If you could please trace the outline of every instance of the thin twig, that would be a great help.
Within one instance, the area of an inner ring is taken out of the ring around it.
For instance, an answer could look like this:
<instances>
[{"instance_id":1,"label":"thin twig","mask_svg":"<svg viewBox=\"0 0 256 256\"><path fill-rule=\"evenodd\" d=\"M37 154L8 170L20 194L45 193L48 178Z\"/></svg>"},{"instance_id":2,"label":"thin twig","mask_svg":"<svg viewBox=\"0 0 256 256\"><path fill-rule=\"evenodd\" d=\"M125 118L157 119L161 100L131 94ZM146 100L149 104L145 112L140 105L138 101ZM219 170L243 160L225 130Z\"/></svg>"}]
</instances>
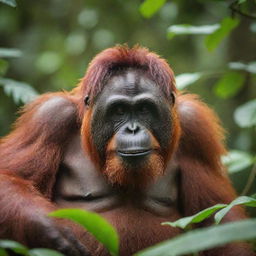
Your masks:
<instances>
[{"instance_id":1,"label":"thin twig","mask_svg":"<svg viewBox=\"0 0 256 256\"><path fill-rule=\"evenodd\" d=\"M246 195L249 191L255 179L256 175L256 163L254 164L249 176L246 184L241 194L242 196Z\"/></svg>"}]
</instances>

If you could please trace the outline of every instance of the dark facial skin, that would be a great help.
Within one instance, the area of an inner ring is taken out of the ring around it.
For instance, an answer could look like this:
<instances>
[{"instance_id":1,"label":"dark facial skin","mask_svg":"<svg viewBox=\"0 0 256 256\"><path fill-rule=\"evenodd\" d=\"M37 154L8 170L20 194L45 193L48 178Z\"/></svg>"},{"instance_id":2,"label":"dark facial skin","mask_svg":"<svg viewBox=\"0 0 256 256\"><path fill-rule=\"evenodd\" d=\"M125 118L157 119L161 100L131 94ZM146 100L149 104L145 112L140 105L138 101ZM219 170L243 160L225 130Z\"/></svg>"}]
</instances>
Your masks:
<instances>
[{"instance_id":1,"label":"dark facial skin","mask_svg":"<svg viewBox=\"0 0 256 256\"><path fill-rule=\"evenodd\" d=\"M104 159L105 155L106 146L109 140L115 135L116 141L117 154L126 162L134 162L139 161L152 152L152 140L150 133L155 137L159 144L162 151L168 150L171 133L171 119L170 110L171 104L161 91L159 87L140 70L134 70L130 69L112 77L108 81L100 95L97 98L93 112L91 129L93 142L101 158Z\"/></svg>"}]
</instances>

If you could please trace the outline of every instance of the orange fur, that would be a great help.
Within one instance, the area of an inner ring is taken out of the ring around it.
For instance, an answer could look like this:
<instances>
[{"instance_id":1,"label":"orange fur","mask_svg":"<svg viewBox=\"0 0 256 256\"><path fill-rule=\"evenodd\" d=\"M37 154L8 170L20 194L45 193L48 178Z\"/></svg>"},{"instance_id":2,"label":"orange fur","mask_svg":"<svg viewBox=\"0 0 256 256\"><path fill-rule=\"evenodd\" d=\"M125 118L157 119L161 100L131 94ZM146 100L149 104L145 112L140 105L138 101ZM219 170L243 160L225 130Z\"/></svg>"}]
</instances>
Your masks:
<instances>
[{"instance_id":1,"label":"orange fur","mask_svg":"<svg viewBox=\"0 0 256 256\"><path fill-rule=\"evenodd\" d=\"M100 169L101 167L101 162L98 154L92 142L91 134L90 129L91 131L90 124L92 112L92 109L88 109L85 113L84 115L81 129L82 145L85 152L91 159L96 166Z\"/></svg>"},{"instance_id":2,"label":"orange fur","mask_svg":"<svg viewBox=\"0 0 256 256\"><path fill-rule=\"evenodd\" d=\"M113 136L107 146L106 153L107 156L105 165L103 169L103 172L111 183L122 185L131 185L138 187L142 187L149 184L149 183L154 181L159 176L163 175L164 171L164 161L159 152L160 148L159 144L152 134L149 132L151 139L151 146L155 151L149 158L144 165L138 168L138 170L129 170L129 166L125 166L121 159L117 155L116 151L115 136Z\"/></svg>"}]
</instances>

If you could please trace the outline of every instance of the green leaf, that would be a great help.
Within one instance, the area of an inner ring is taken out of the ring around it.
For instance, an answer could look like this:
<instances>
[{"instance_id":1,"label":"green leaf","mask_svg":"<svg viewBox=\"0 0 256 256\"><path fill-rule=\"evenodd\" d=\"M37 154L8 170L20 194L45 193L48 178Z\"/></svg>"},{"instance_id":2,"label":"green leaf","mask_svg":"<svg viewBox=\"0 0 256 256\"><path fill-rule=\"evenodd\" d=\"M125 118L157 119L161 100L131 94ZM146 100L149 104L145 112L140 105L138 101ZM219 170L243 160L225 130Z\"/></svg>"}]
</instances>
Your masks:
<instances>
[{"instance_id":1,"label":"green leaf","mask_svg":"<svg viewBox=\"0 0 256 256\"><path fill-rule=\"evenodd\" d=\"M147 249L135 254L137 256L174 256L182 255L190 253L194 253L200 251L216 247L230 242L242 240L246 240L256 238L256 219L249 219L251 220L246 220L229 223L217 226L210 227L196 230L183 234L171 240L166 241Z\"/></svg>"},{"instance_id":2,"label":"green leaf","mask_svg":"<svg viewBox=\"0 0 256 256\"><path fill-rule=\"evenodd\" d=\"M161 224L164 225L169 225L173 227L178 227L184 229L189 225L194 223L198 223L203 221L204 220L209 217L218 210L221 209L227 205L225 204L218 204L203 210L192 216L182 218L174 222L165 222Z\"/></svg>"},{"instance_id":3,"label":"green leaf","mask_svg":"<svg viewBox=\"0 0 256 256\"><path fill-rule=\"evenodd\" d=\"M206 37L205 42L206 45L209 51L210 51L214 50L225 37L229 35L229 34L234 28L238 26L240 20L227 17L221 21L221 24L219 28L211 34Z\"/></svg>"},{"instance_id":4,"label":"green leaf","mask_svg":"<svg viewBox=\"0 0 256 256\"><path fill-rule=\"evenodd\" d=\"M253 156L246 152L235 150L230 150L227 155L222 156L222 162L228 169L228 171L230 174L238 172L243 170L247 168L252 165L254 161Z\"/></svg>"},{"instance_id":5,"label":"green leaf","mask_svg":"<svg viewBox=\"0 0 256 256\"><path fill-rule=\"evenodd\" d=\"M0 59L0 76L1 76L5 75L6 71L7 71L9 66L8 62L2 59Z\"/></svg>"},{"instance_id":6,"label":"green leaf","mask_svg":"<svg viewBox=\"0 0 256 256\"><path fill-rule=\"evenodd\" d=\"M18 6L17 5L15 0L0 0L0 2L1 2L10 6L14 7Z\"/></svg>"},{"instance_id":7,"label":"green leaf","mask_svg":"<svg viewBox=\"0 0 256 256\"><path fill-rule=\"evenodd\" d=\"M179 25L173 25L168 28L167 33L168 39L172 39L174 36L179 35L197 34L198 35L210 34L217 30L220 26L219 24L208 25L198 26L194 26L187 24L183 24Z\"/></svg>"},{"instance_id":8,"label":"green leaf","mask_svg":"<svg viewBox=\"0 0 256 256\"><path fill-rule=\"evenodd\" d=\"M14 100L17 105L21 100L21 102L26 103L31 101L37 97L38 95L34 88L33 88L29 85L25 83L16 81L15 80L7 79L0 78L0 86L2 85L6 94L13 97Z\"/></svg>"},{"instance_id":9,"label":"green leaf","mask_svg":"<svg viewBox=\"0 0 256 256\"><path fill-rule=\"evenodd\" d=\"M68 219L78 223L81 225L94 236L99 241L108 249L112 256L113 255L118 255L118 250L119 242L118 235L115 229L103 218L98 214L91 212L83 210L75 209L63 209L55 211L49 214L49 216L59 217Z\"/></svg>"},{"instance_id":10,"label":"green leaf","mask_svg":"<svg viewBox=\"0 0 256 256\"><path fill-rule=\"evenodd\" d=\"M234 119L237 125L241 127L242 128L251 127L256 125L256 99L254 99L240 106L235 110L234 115Z\"/></svg>"},{"instance_id":11,"label":"green leaf","mask_svg":"<svg viewBox=\"0 0 256 256\"><path fill-rule=\"evenodd\" d=\"M140 6L140 12L145 18L149 18L151 17L165 4L166 0L145 0Z\"/></svg>"},{"instance_id":12,"label":"green leaf","mask_svg":"<svg viewBox=\"0 0 256 256\"><path fill-rule=\"evenodd\" d=\"M3 249L1 247L0 249L0 256L8 256L7 252Z\"/></svg>"},{"instance_id":13,"label":"green leaf","mask_svg":"<svg viewBox=\"0 0 256 256\"><path fill-rule=\"evenodd\" d=\"M247 72L256 74L256 62L251 62L247 64L246 64L239 62L233 62L229 63L229 65L230 70L231 69L238 70L242 70L247 71Z\"/></svg>"},{"instance_id":14,"label":"green leaf","mask_svg":"<svg viewBox=\"0 0 256 256\"><path fill-rule=\"evenodd\" d=\"M230 210L233 206L239 205L243 205L252 207L256 207L256 199L252 198L253 197L242 196L240 197L239 197L234 200L226 207L218 212L215 216L215 223L218 224L219 224L224 217Z\"/></svg>"},{"instance_id":15,"label":"green leaf","mask_svg":"<svg viewBox=\"0 0 256 256\"><path fill-rule=\"evenodd\" d=\"M28 255L31 256L64 256L63 254L54 250L50 249L39 248L37 249L38 248L30 250L29 249Z\"/></svg>"},{"instance_id":16,"label":"green leaf","mask_svg":"<svg viewBox=\"0 0 256 256\"><path fill-rule=\"evenodd\" d=\"M0 247L5 249L9 249L15 252L16 253L18 253L22 255L27 255L28 249L24 246L17 242L9 240L0 240Z\"/></svg>"},{"instance_id":17,"label":"green leaf","mask_svg":"<svg viewBox=\"0 0 256 256\"><path fill-rule=\"evenodd\" d=\"M202 77L202 73L184 73L176 76L176 81L177 87L180 91L181 90L192 84L198 80Z\"/></svg>"},{"instance_id":18,"label":"green leaf","mask_svg":"<svg viewBox=\"0 0 256 256\"><path fill-rule=\"evenodd\" d=\"M230 72L224 74L222 78L218 81L214 87L214 91L217 96L221 98L226 99L236 95L243 85L245 80L245 75L234 71L230 71Z\"/></svg>"},{"instance_id":19,"label":"green leaf","mask_svg":"<svg viewBox=\"0 0 256 256\"><path fill-rule=\"evenodd\" d=\"M4 48L0 48L0 58L13 58L20 57L22 56L22 52L20 50L16 49Z\"/></svg>"}]
</instances>

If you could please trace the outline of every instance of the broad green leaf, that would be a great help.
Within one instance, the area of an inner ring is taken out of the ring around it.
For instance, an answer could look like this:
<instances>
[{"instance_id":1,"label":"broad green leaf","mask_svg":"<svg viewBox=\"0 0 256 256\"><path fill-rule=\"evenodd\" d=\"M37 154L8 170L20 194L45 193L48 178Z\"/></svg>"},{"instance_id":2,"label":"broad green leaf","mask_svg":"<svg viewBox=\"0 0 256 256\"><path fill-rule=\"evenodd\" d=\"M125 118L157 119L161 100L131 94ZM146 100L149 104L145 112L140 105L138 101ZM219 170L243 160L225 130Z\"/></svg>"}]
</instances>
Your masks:
<instances>
[{"instance_id":1,"label":"broad green leaf","mask_svg":"<svg viewBox=\"0 0 256 256\"><path fill-rule=\"evenodd\" d=\"M29 250L29 251L28 255L31 256L65 256L61 253L50 249L39 248L41 249L37 248L39 249L35 249Z\"/></svg>"},{"instance_id":2,"label":"broad green leaf","mask_svg":"<svg viewBox=\"0 0 256 256\"><path fill-rule=\"evenodd\" d=\"M244 220L211 227L195 230L181 235L171 240L166 241L147 249L135 254L137 256L175 256L184 255L189 253L193 253L223 245L230 242L242 240L246 240L256 238L256 219L251 219L247 220Z\"/></svg>"},{"instance_id":3,"label":"broad green leaf","mask_svg":"<svg viewBox=\"0 0 256 256\"><path fill-rule=\"evenodd\" d=\"M222 162L228 169L228 171L230 174L241 171L247 168L252 165L254 161L253 156L246 152L235 150L230 150L227 155L222 156Z\"/></svg>"},{"instance_id":4,"label":"broad green leaf","mask_svg":"<svg viewBox=\"0 0 256 256\"><path fill-rule=\"evenodd\" d=\"M8 62L2 59L0 59L0 76L1 76L5 75L6 71L7 71L9 66Z\"/></svg>"},{"instance_id":5,"label":"broad green leaf","mask_svg":"<svg viewBox=\"0 0 256 256\"><path fill-rule=\"evenodd\" d=\"M27 255L28 249L24 246L17 242L9 240L0 240L0 248L9 249L15 252L15 253L19 253L21 255Z\"/></svg>"},{"instance_id":6,"label":"broad green leaf","mask_svg":"<svg viewBox=\"0 0 256 256\"><path fill-rule=\"evenodd\" d=\"M166 0L145 0L140 6L140 12L145 18L149 18L151 17L165 4Z\"/></svg>"},{"instance_id":7,"label":"broad green leaf","mask_svg":"<svg viewBox=\"0 0 256 256\"><path fill-rule=\"evenodd\" d=\"M187 24L181 24L179 25L173 25L168 28L167 33L168 38L171 39L175 36L178 35L183 35L194 34L201 35L210 34L217 30L220 26L219 24L208 25L198 26L194 26Z\"/></svg>"},{"instance_id":8,"label":"broad green leaf","mask_svg":"<svg viewBox=\"0 0 256 256\"><path fill-rule=\"evenodd\" d=\"M239 20L228 17L225 17L221 22L221 24L219 28L211 34L206 37L205 42L206 45L209 51L210 51L214 50L225 37L228 36L231 31L239 24Z\"/></svg>"},{"instance_id":9,"label":"broad green leaf","mask_svg":"<svg viewBox=\"0 0 256 256\"><path fill-rule=\"evenodd\" d=\"M8 256L7 252L3 249L1 247L0 249L0 256Z\"/></svg>"},{"instance_id":10,"label":"broad green leaf","mask_svg":"<svg viewBox=\"0 0 256 256\"><path fill-rule=\"evenodd\" d=\"M220 209L224 208L227 205L225 204L218 204L203 210L192 216L182 218L174 222L165 222L161 224L164 225L169 225L173 227L178 227L184 229L189 225L194 223L198 223L201 222L212 215L214 213Z\"/></svg>"},{"instance_id":11,"label":"broad green leaf","mask_svg":"<svg viewBox=\"0 0 256 256\"><path fill-rule=\"evenodd\" d=\"M37 97L38 95L34 88L33 88L29 85L25 83L16 81L15 80L7 79L0 78L0 86L3 86L4 91L7 95L12 96L16 104L18 104L21 100L21 102L26 103L31 101Z\"/></svg>"},{"instance_id":12,"label":"broad green leaf","mask_svg":"<svg viewBox=\"0 0 256 256\"><path fill-rule=\"evenodd\" d=\"M18 6L17 5L15 0L0 0L0 2L1 2L10 6L14 7Z\"/></svg>"},{"instance_id":13,"label":"broad green leaf","mask_svg":"<svg viewBox=\"0 0 256 256\"><path fill-rule=\"evenodd\" d=\"M63 209L55 211L49 214L51 216L69 219L80 224L81 225L88 231L99 241L108 249L112 256L113 255L118 255L118 250L119 242L118 235L115 229L103 218L98 214L92 212L76 209Z\"/></svg>"},{"instance_id":14,"label":"broad green leaf","mask_svg":"<svg viewBox=\"0 0 256 256\"><path fill-rule=\"evenodd\" d=\"M229 72L224 74L222 78L218 81L214 87L214 91L217 96L221 98L226 99L231 97L237 94L238 92L242 87L244 83L245 79L245 75L241 73L233 71L231 71Z\"/></svg>"},{"instance_id":15,"label":"broad green leaf","mask_svg":"<svg viewBox=\"0 0 256 256\"><path fill-rule=\"evenodd\" d=\"M178 89L181 90L192 84L201 78L203 74L198 72L199 73L184 73L176 76L176 84Z\"/></svg>"},{"instance_id":16,"label":"broad green leaf","mask_svg":"<svg viewBox=\"0 0 256 256\"><path fill-rule=\"evenodd\" d=\"M235 110L234 115L234 119L237 125L241 127L242 128L251 127L256 125L256 99L254 99L240 106Z\"/></svg>"},{"instance_id":17,"label":"broad green leaf","mask_svg":"<svg viewBox=\"0 0 256 256\"><path fill-rule=\"evenodd\" d=\"M229 65L230 70L231 69L238 70L244 70L250 73L252 73L256 74L256 62L251 62L247 64L246 64L239 62L233 62L229 63Z\"/></svg>"},{"instance_id":18,"label":"broad green leaf","mask_svg":"<svg viewBox=\"0 0 256 256\"><path fill-rule=\"evenodd\" d=\"M22 52L20 50L16 49L4 48L0 48L0 58L13 58L20 57L22 56Z\"/></svg>"},{"instance_id":19,"label":"broad green leaf","mask_svg":"<svg viewBox=\"0 0 256 256\"><path fill-rule=\"evenodd\" d=\"M253 197L241 196L232 201L229 205L221 210L217 213L216 212L214 219L215 217L215 223L218 224L221 222L221 221L230 210L233 206L239 205L243 205L252 207L256 207L256 199L252 198Z\"/></svg>"}]
</instances>

